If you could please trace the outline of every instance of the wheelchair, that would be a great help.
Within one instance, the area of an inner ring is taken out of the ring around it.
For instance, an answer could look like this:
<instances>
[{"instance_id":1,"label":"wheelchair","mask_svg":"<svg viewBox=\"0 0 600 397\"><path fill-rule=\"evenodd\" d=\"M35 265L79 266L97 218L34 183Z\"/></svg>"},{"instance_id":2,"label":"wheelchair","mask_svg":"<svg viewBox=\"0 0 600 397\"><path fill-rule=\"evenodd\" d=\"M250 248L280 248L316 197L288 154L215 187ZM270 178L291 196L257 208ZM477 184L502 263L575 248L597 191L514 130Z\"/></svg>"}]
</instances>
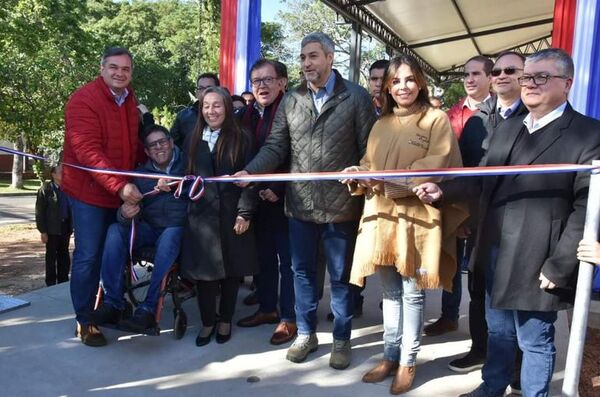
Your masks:
<instances>
[{"instance_id":1,"label":"wheelchair","mask_svg":"<svg viewBox=\"0 0 600 397\"><path fill-rule=\"evenodd\" d=\"M160 322L164 305L164 300L167 295L172 296L174 323L173 327L175 339L182 339L187 329L187 315L182 307L183 302L195 296L194 284L180 277L178 263L176 262L171 267L161 282L160 294L156 310L155 320L156 326L148 329L142 334L153 336L160 336ZM132 316L135 308L145 299L150 283L154 266L153 262L155 253L155 247L141 247L133 251L133 260L128 262L124 268L124 293L125 305L122 320ZM102 300L103 288L99 286L94 308L99 306ZM112 328L127 332L132 332L118 324ZM131 270L132 265L138 280L133 279Z\"/></svg>"}]
</instances>

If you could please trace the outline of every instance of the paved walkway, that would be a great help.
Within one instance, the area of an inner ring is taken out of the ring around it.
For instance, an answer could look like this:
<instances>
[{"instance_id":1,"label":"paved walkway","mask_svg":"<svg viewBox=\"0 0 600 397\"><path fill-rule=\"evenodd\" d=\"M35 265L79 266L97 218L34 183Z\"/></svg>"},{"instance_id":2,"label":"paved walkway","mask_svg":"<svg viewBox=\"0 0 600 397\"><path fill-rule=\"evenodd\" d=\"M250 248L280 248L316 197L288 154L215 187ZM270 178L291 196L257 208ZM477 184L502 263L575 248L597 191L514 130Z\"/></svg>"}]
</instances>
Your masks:
<instances>
[{"instance_id":1,"label":"paved walkway","mask_svg":"<svg viewBox=\"0 0 600 397\"><path fill-rule=\"evenodd\" d=\"M32 195L18 195L12 196L4 195L0 195L0 226L11 224L35 222L35 204L36 198L34 194Z\"/></svg>"},{"instance_id":2,"label":"paved walkway","mask_svg":"<svg viewBox=\"0 0 600 397\"><path fill-rule=\"evenodd\" d=\"M379 384L363 384L359 378L382 356L382 337L379 282L375 279L369 282L366 294L364 316L355 321L352 335L353 361L348 370L338 371L327 366L331 347L331 325L325 319L328 308L324 303L319 309L319 350L304 363L296 365L285 360L286 345L279 347L269 345L268 340L273 328L268 325L247 329L234 327L231 341L221 346L213 342L201 348L196 347L194 342L200 318L194 301L184 303L191 324L183 340L174 340L170 303L165 309L161 323L162 335L158 337L125 334L114 330L106 330L109 346L94 349L83 345L73 336L74 322L67 283L18 296L31 302L30 306L0 315L0 394L7 397L84 396L143 396L262 397L294 395L316 397L387 396L391 379ZM445 396L454 397L477 386L481 380L479 371L463 375L453 373L445 367L449 361L465 353L469 348L467 318L462 316L459 331L441 337L425 338L419 358L414 389L404 395L430 397ZM562 312L557 322L558 360L551 395L559 395L562 382L567 339L566 315ZM431 291L427 297L426 321L434 321L439 314L440 291ZM243 306L240 301L235 320L251 313L255 309ZM465 294L461 312L465 314L468 301ZM247 288L241 288L240 300L248 293ZM258 382L248 382L250 377L257 377Z\"/></svg>"}]
</instances>

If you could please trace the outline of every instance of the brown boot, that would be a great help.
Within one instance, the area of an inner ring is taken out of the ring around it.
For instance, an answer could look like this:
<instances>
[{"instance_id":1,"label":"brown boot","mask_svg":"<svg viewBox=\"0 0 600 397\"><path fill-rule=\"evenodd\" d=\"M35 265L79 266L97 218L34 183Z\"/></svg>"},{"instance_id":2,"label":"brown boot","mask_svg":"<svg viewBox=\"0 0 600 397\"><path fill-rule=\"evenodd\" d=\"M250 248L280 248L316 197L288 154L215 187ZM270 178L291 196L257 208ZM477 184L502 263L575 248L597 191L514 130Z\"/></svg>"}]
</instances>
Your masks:
<instances>
[{"instance_id":1,"label":"brown boot","mask_svg":"<svg viewBox=\"0 0 600 397\"><path fill-rule=\"evenodd\" d=\"M398 361L392 361L384 359L379 362L376 366L369 371L362 377L362 381L366 383L377 383L382 381L386 378L392 374L398 369L399 365Z\"/></svg>"},{"instance_id":2,"label":"brown boot","mask_svg":"<svg viewBox=\"0 0 600 397\"><path fill-rule=\"evenodd\" d=\"M402 394L410 390L412 384L415 377L416 370L416 366L407 367L400 365L397 371L390 388L390 393L394 395Z\"/></svg>"}]
</instances>

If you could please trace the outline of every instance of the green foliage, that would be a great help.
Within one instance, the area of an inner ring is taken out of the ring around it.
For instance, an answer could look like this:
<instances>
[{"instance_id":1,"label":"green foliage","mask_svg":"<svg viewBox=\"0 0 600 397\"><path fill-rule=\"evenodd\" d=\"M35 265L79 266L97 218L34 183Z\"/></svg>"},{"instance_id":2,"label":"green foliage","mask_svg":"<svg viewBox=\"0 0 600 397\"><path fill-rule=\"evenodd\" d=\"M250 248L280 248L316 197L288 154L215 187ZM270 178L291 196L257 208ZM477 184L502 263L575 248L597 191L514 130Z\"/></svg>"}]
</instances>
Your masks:
<instances>
[{"instance_id":1,"label":"green foliage","mask_svg":"<svg viewBox=\"0 0 600 397\"><path fill-rule=\"evenodd\" d=\"M462 98L466 96L466 93L462 81L452 81L448 87L444 87L445 89L443 96L443 102L448 108L452 106L458 102Z\"/></svg>"},{"instance_id":2,"label":"green foliage","mask_svg":"<svg viewBox=\"0 0 600 397\"><path fill-rule=\"evenodd\" d=\"M73 0L13 0L2 4L0 13L2 30L0 37L0 119L0 125L11 127L0 131L0 138L14 141L21 135L27 148L34 151L48 132L62 129L63 107L70 93L84 80L90 77L89 73L81 73L89 63L93 38L80 27L86 10L85 2Z\"/></svg>"},{"instance_id":3,"label":"green foliage","mask_svg":"<svg viewBox=\"0 0 600 397\"><path fill-rule=\"evenodd\" d=\"M319 31L329 35L335 44L335 52L334 65L343 75L347 75L349 65L351 30L351 25L335 13L331 8L319 1L311 0L281 0L285 7L285 11L280 11L278 17L282 22L284 29L284 43L288 50L282 53L282 62L286 63L289 70L291 86L298 82L300 74L299 56L300 52L300 44L303 37L310 33ZM385 54L385 47L379 42L363 41L360 70L361 74L360 83L366 87L369 67L375 60L387 58Z\"/></svg>"}]
</instances>

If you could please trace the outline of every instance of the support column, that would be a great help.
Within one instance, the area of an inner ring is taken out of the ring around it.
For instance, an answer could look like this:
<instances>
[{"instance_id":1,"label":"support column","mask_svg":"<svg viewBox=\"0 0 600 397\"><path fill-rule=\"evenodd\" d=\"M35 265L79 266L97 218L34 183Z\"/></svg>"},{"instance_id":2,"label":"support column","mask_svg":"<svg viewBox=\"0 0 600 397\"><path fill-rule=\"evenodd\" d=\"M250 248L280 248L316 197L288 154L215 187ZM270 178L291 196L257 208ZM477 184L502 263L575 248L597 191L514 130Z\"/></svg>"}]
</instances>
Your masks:
<instances>
[{"instance_id":1,"label":"support column","mask_svg":"<svg viewBox=\"0 0 600 397\"><path fill-rule=\"evenodd\" d=\"M352 26L350 48L349 80L356 83L359 83L360 77L361 51L361 44L362 38L360 25L355 22L352 22Z\"/></svg>"}]
</instances>

